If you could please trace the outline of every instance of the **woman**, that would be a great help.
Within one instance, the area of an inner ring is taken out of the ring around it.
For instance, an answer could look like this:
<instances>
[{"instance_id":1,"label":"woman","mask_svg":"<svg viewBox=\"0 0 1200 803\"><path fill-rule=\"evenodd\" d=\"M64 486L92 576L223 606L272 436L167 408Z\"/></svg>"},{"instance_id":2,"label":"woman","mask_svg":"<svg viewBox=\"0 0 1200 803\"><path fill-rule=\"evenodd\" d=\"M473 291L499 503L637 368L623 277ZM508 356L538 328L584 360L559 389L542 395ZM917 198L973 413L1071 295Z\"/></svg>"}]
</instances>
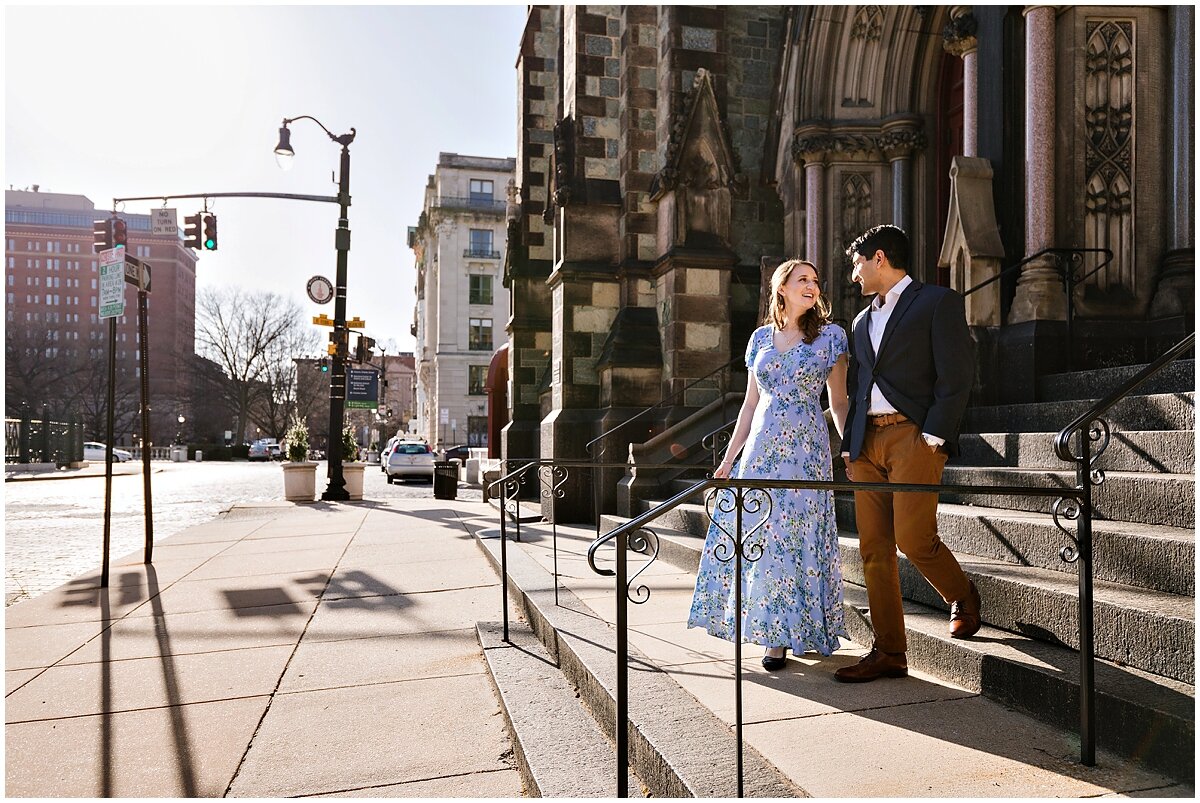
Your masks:
<instances>
[{"instance_id":1,"label":"woman","mask_svg":"<svg viewBox=\"0 0 1200 803\"><path fill-rule=\"evenodd\" d=\"M835 425L840 435L844 428L848 406L846 387L848 342L845 330L829 322L830 308L822 295L815 266L804 260L789 260L773 273L767 322L751 335L745 360L751 375L729 448L714 477L729 478L739 451L736 478L829 480L833 477L829 435L820 401L822 386L827 386ZM763 551L758 561L743 560L743 640L768 647L762 663L771 672L785 667L787 648L797 655L811 649L827 657L839 646L838 636L846 636L842 606L842 581L833 496L829 491L773 489L766 525L751 536L747 545L760 543ZM710 634L732 641L735 637L732 543L716 524L735 534L734 512L716 510L700 563L688 627L705 627ZM752 512L743 512L744 529L749 530L761 519Z\"/></svg>"}]
</instances>

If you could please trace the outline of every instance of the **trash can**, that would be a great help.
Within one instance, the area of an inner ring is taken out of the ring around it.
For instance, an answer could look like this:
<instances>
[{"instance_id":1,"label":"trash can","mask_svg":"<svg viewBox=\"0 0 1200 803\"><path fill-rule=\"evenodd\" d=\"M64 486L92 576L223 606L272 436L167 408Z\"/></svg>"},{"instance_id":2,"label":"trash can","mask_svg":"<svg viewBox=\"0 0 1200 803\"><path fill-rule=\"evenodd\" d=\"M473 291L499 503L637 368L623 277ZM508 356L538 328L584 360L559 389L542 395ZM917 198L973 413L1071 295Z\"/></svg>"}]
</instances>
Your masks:
<instances>
[{"instance_id":1,"label":"trash can","mask_svg":"<svg viewBox=\"0 0 1200 803\"><path fill-rule=\"evenodd\" d=\"M457 461L434 461L434 499L452 500L456 499L459 470Z\"/></svg>"},{"instance_id":2,"label":"trash can","mask_svg":"<svg viewBox=\"0 0 1200 803\"><path fill-rule=\"evenodd\" d=\"M196 450L195 455L195 462L202 462L203 458L203 452L200 450ZM186 450L184 453L186 457Z\"/></svg>"}]
</instances>

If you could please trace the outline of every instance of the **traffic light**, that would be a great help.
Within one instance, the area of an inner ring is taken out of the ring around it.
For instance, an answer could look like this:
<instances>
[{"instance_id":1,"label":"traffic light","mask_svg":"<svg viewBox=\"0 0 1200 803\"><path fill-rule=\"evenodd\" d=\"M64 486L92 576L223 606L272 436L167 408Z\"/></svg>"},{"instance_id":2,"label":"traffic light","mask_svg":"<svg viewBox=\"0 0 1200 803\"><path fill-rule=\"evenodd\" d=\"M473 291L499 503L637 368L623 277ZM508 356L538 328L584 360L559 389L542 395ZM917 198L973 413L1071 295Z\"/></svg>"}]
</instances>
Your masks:
<instances>
[{"instance_id":1,"label":"traffic light","mask_svg":"<svg viewBox=\"0 0 1200 803\"><path fill-rule=\"evenodd\" d=\"M355 360L359 363L369 363L373 356L372 349L375 344L375 339L361 335L357 338Z\"/></svg>"},{"instance_id":2,"label":"traffic light","mask_svg":"<svg viewBox=\"0 0 1200 803\"><path fill-rule=\"evenodd\" d=\"M113 247L113 218L94 221L93 228L93 238L94 252L98 253Z\"/></svg>"},{"instance_id":3,"label":"traffic light","mask_svg":"<svg viewBox=\"0 0 1200 803\"><path fill-rule=\"evenodd\" d=\"M204 217L204 237L203 244L205 250L214 251L218 249L217 232L217 223L216 216L212 214L206 214Z\"/></svg>"},{"instance_id":4,"label":"traffic light","mask_svg":"<svg viewBox=\"0 0 1200 803\"><path fill-rule=\"evenodd\" d=\"M328 373L329 369L329 362L328 358L322 358L317 362L317 366L318 370L322 373Z\"/></svg>"},{"instance_id":5,"label":"traffic light","mask_svg":"<svg viewBox=\"0 0 1200 803\"><path fill-rule=\"evenodd\" d=\"M184 247L200 250L202 248L201 231L201 214L198 213L194 215L185 217L185 230Z\"/></svg>"},{"instance_id":6,"label":"traffic light","mask_svg":"<svg viewBox=\"0 0 1200 803\"><path fill-rule=\"evenodd\" d=\"M113 235L113 247L126 247L128 236L128 226L125 220L118 218L112 219Z\"/></svg>"}]
</instances>

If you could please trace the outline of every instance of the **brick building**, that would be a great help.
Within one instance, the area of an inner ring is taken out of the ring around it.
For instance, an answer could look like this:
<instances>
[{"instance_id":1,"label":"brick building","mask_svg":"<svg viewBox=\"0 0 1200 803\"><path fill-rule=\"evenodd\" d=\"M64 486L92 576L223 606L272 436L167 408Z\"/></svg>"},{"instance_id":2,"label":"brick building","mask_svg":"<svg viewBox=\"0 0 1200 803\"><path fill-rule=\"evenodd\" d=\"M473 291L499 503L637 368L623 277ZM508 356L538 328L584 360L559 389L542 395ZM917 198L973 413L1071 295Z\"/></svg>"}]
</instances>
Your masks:
<instances>
[{"instance_id":1,"label":"brick building","mask_svg":"<svg viewBox=\"0 0 1200 803\"><path fill-rule=\"evenodd\" d=\"M98 318L98 259L93 250L93 221L110 215L82 195L41 192L36 185L30 190L6 190L5 246L6 266L6 414L13 415L22 401L37 409L44 403L95 419L102 411L106 382L108 325ZM151 438L165 444L175 435L179 414L191 419L192 390L189 371L194 357L196 255L182 245L181 236L153 236L148 215L120 214L128 226L128 252L152 265L152 290L148 298L149 377L152 413ZM118 443L130 445L141 426L128 413L129 404L138 405L139 349L137 326L137 291L131 284L126 291L126 313L117 321L116 362L126 397L118 400ZM73 377L80 380L86 399L64 392Z\"/></svg>"}]
</instances>

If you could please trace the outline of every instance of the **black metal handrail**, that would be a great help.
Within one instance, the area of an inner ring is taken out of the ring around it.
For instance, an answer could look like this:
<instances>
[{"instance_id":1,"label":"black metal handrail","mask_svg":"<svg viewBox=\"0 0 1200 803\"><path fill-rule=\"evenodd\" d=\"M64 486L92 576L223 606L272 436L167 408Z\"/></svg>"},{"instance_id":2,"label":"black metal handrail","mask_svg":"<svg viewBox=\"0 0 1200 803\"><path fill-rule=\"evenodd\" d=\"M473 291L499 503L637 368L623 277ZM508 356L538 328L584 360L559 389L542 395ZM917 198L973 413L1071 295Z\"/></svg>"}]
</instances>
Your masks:
<instances>
[{"instance_id":1,"label":"black metal handrail","mask_svg":"<svg viewBox=\"0 0 1200 803\"><path fill-rule=\"evenodd\" d=\"M691 388L738 363L742 359L738 357L730 360L702 377L694 380L678 391L616 425L587 443L585 449L591 456L593 446L622 428L675 400ZM605 453L602 449L600 457Z\"/></svg>"},{"instance_id":2,"label":"black metal handrail","mask_svg":"<svg viewBox=\"0 0 1200 803\"><path fill-rule=\"evenodd\" d=\"M1066 330L1067 347L1066 360L1067 371L1071 371L1073 363L1074 303L1075 288L1109 264L1114 256L1110 248L1064 248L1052 247L1043 249L1000 271L995 275L967 290L963 294L964 298L1043 256L1050 255L1055 257L1056 266L1060 271L1067 303ZM1087 273L1080 274L1084 256L1089 253L1105 254L1105 258ZM1071 265L1063 266L1064 259L1069 257Z\"/></svg>"},{"instance_id":3,"label":"black metal handrail","mask_svg":"<svg viewBox=\"0 0 1200 803\"><path fill-rule=\"evenodd\" d=\"M1058 433L1055 439L1055 452L1060 459L1075 465L1077 489L1080 495L1076 508L1067 507L1060 512L1067 517L1079 520L1074 545L1065 547L1060 554L1068 562L1080 561L1079 582L1080 654L1087 657L1094 652L1092 612L1092 546L1091 517L1093 488L1105 483L1105 473L1094 466L1110 443L1110 426L1101 416L1115 404L1125 398L1181 355L1195 348L1195 336L1194 332L1186 337L1120 387L1110 393L1072 421ZM1081 665L1081 706L1080 723L1082 762L1090 767L1094 764L1095 742L1095 703L1093 666L1091 660L1082 660ZM1079 455L1071 451L1071 441L1076 432L1079 436ZM1057 523L1059 512L1056 505L1055 518Z\"/></svg>"},{"instance_id":4,"label":"black metal handrail","mask_svg":"<svg viewBox=\"0 0 1200 803\"><path fill-rule=\"evenodd\" d=\"M735 534L720 528L733 544L721 543L716 549L724 549L721 561L734 560L734 578L741 578L743 560L754 562L763 554L761 545L747 542L764 525L772 502L768 489L845 491L923 492L1057 497L1052 509L1055 524L1073 542L1059 551L1063 561L1079 561L1081 574L1086 572L1089 586L1092 569L1090 553L1079 550L1076 536L1072 536L1059 517L1081 520L1080 529L1090 530L1091 508L1083 502L1085 491L1076 489L976 485L864 483L847 481L793 480L705 479L596 539L588 549L588 564L599 576L616 576L616 644L617 678L615 693L616 713L617 797L628 797L629 744L628 739L628 603L645 604L651 593L645 584L633 588L634 581L658 556L659 536L646 525L702 492L709 492L705 504L712 521L714 501L721 512L736 514ZM741 583L735 581L735 660L735 722L737 749L738 797L743 795L743 732L741 690ZM1094 687L1081 685L1081 762L1088 766L1094 765L1095 735L1088 712L1094 711ZM1082 650L1082 644L1092 645L1091 621L1090 609L1085 617L1080 599L1081 680L1094 675L1094 653ZM597 567L595 560L599 547L616 539L616 571ZM650 558L631 578L627 574L627 559L629 547ZM757 515L766 504L767 510L761 521L747 531L743 526L743 513ZM715 492L722 490L733 491L733 501L718 499ZM763 496L751 497L756 491Z\"/></svg>"}]
</instances>

